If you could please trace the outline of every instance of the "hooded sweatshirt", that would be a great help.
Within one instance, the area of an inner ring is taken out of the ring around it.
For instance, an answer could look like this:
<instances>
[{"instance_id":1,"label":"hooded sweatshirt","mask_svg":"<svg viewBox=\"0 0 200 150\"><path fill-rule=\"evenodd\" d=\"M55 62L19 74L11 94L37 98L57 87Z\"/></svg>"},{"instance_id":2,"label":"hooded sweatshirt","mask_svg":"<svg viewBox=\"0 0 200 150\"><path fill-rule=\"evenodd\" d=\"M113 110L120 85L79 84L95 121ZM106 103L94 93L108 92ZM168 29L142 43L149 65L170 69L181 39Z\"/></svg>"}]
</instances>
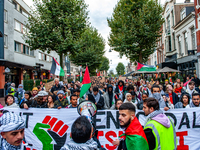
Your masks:
<instances>
[{"instance_id":1,"label":"hooded sweatshirt","mask_svg":"<svg viewBox=\"0 0 200 150\"><path fill-rule=\"evenodd\" d=\"M170 127L170 121L168 117L164 114L163 113L161 110L157 110L153 112L148 115L146 119L145 125L146 125L148 121L153 120L157 121L159 123L165 127L168 128ZM152 131L152 130L147 128L147 129L144 130L145 133L149 144L149 149L154 149L155 147L155 140L156 140L154 135Z\"/></svg>"}]
</instances>

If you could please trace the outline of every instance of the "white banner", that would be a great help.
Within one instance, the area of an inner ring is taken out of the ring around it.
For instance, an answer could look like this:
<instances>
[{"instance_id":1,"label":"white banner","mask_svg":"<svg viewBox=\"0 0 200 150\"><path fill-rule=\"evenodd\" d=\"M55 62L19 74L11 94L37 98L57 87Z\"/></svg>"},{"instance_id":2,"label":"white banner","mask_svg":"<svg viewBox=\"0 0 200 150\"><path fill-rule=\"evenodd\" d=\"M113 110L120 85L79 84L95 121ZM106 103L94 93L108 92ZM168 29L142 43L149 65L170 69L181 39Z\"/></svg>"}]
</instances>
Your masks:
<instances>
[{"instance_id":1,"label":"white banner","mask_svg":"<svg viewBox=\"0 0 200 150\"><path fill-rule=\"evenodd\" d=\"M71 125L79 115L77 112L77 109L59 109L61 110L53 109L44 109L32 108L28 110L22 109L9 109L9 110L21 115L26 122L25 137L25 142L28 143L27 150L57 150L66 143L70 138ZM178 150L195 150L200 149L200 140L199 136L200 130L200 108L191 108L187 109L176 109L165 112L166 115L171 117L175 124L178 143ZM122 130L120 128L118 118L119 114L118 111L112 110L100 110L94 119L96 126L99 131L98 135L101 145L105 148L111 150L115 150L111 143L115 139L122 134ZM136 115L143 126L145 119L143 111L137 111Z\"/></svg>"}]
</instances>

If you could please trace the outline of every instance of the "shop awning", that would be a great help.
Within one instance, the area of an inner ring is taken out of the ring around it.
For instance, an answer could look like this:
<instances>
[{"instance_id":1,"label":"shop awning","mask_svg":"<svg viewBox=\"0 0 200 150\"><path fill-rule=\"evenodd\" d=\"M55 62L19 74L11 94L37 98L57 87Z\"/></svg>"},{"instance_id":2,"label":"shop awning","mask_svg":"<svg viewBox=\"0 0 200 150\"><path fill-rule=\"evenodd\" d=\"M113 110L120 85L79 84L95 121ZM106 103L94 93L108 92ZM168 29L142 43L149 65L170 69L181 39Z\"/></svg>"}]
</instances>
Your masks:
<instances>
[{"instance_id":1,"label":"shop awning","mask_svg":"<svg viewBox=\"0 0 200 150\"><path fill-rule=\"evenodd\" d=\"M121 76L123 77L132 75L134 72L135 71L132 71L128 73Z\"/></svg>"},{"instance_id":2,"label":"shop awning","mask_svg":"<svg viewBox=\"0 0 200 150\"><path fill-rule=\"evenodd\" d=\"M161 73L174 72L181 72L181 71L167 67L165 67L157 72Z\"/></svg>"},{"instance_id":3,"label":"shop awning","mask_svg":"<svg viewBox=\"0 0 200 150\"><path fill-rule=\"evenodd\" d=\"M29 66L27 65L14 62L3 59L0 59L0 66L10 67L9 68L11 67L22 68L26 70L29 70L27 69L32 70L36 70L33 66ZM40 68L43 69L40 71L48 71L48 70Z\"/></svg>"}]
</instances>

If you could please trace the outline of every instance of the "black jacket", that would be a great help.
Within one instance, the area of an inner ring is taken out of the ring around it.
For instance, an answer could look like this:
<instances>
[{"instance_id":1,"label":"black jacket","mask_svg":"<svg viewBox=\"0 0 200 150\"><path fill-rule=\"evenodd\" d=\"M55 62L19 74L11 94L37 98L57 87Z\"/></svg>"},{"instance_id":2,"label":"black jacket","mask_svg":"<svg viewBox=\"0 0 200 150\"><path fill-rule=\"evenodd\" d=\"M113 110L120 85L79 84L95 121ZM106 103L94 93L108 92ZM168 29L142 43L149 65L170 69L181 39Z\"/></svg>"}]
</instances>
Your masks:
<instances>
[{"instance_id":1,"label":"black jacket","mask_svg":"<svg viewBox=\"0 0 200 150\"><path fill-rule=\"evenodd\" d=\"M120 143L120 145L119 145L117 150L127 150L126 144L125 140L121 140Z\"/></svg>"},{"instance_id":2,"label":"black jacket","mask_svg":"<svg viewBox=\"0 0 200 150\"><path fill-rule=\"evenodd\" d=\"M104 106L104 99L101 95L100 97L100 99L97 104L98 105L96 105L98 110L102 110ZM96 103L95 99L92 94L88 94L88 100L94 103L95 104Z\"/></svg>"},{"instance_id":3,"label":"black jacket","mask_svg":"<svg viewBox=\"0 0 200 150\"><path fill-rule=\"evenodd\" d=\"M51 93L55 94L52 92L62 90L64 91L65 88L63 88L65 87L59 84L58 86L54 85L51 89Z\"/></svg>"}]
</instances>

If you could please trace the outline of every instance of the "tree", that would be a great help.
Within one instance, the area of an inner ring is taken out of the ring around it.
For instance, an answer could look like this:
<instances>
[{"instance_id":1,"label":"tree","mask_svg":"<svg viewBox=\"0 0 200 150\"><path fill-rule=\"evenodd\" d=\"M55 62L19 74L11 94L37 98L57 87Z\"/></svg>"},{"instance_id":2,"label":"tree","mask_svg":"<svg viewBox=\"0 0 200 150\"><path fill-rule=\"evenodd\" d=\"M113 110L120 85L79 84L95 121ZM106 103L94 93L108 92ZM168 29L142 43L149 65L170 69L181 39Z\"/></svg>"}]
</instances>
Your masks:
<instances>
[{"instance_id":1,"label":"tree","mask_svg":"<svg viewBox=\"0 0 200 150\"><path fill-rule=\"evenodd\" d=\"M103 60L103 56L105 52L104 50L105 46L105 42L102 36L98 33L97 29L96 29L92 27L88 27L85 31L81 36L77 42L77 46L78 50L74 55L70 55L70 58L73 63L78 66L82 65L83 68L85 68L87 63L91 75L96 75L96 69L99 69L101 65Z\"/></svg>"},{"instance_id":2,"label":"tree","mask_svg":"<svg viewBox=\"0 0 200 150\"><path fill-rule=\"evenodd\" d=\"M107 19L109 27L111 28L111 32L109 38L109 45L116 51L120 53L120 57L124 55L129 58L131 62L137 61L141 63L146 62L150 54L154 53L154 50L157 40L160 36L160 30L163 23L162 14L161 16L162 11L162 7L158 2L158 0L120 0L116 6L113 13L111 18Z\"/></svg>"},{"instance_id":3,"label":"tree","mask_svg":"<svg viewBox=\"0 0 200 150\"><path fill-rule=\"evenodd\" d=\"M32 12L33 16L28 17L28 24L26 25L29 30L25 37L26 41L30 46L30 49L33 50L39 49L43 51L51 52L49 51L56 51L60 57L60 64L63 68L63 55L69 53L72 55L76 53L77 49L76 41L79 39L80 35L84 32L87 25L88 17L88 13L86 10L87 7L83 0L34 0L34 5L36 9Z\"/></svg>"},{"instance_id":4,"label":"tree","mask_svg":"<svg viewBox=\"0 0 200 150\"><path fill-rule=\"evenodd\" d=\"M125 65L124 67L123 63L119 62L116 68L116 71L118 75L123 75L125 71Z\"/></svg>"},{"instance_id":5,"label":"tree","mask_svg":"<svg viewBox=\"0 0 200 150\"><path fill-rule=\"evenodd\" d=\"M111 70L110 69L109 74L110 77L114 77L115 75L114 76L114 72L115 71Z\"/></svg>"},{"instance_id":6,"label":"tree","mask_svg":"<svg viewBox=\"0 0 200 150\"><path fill-rule=\"evenodd\" d=\"M105 71L103 70L108 71L110 67L109 66L109 59L108 58L104 56L102 62L100 69L98 70L103 71Z\"/></svg>"}]
</instances>

